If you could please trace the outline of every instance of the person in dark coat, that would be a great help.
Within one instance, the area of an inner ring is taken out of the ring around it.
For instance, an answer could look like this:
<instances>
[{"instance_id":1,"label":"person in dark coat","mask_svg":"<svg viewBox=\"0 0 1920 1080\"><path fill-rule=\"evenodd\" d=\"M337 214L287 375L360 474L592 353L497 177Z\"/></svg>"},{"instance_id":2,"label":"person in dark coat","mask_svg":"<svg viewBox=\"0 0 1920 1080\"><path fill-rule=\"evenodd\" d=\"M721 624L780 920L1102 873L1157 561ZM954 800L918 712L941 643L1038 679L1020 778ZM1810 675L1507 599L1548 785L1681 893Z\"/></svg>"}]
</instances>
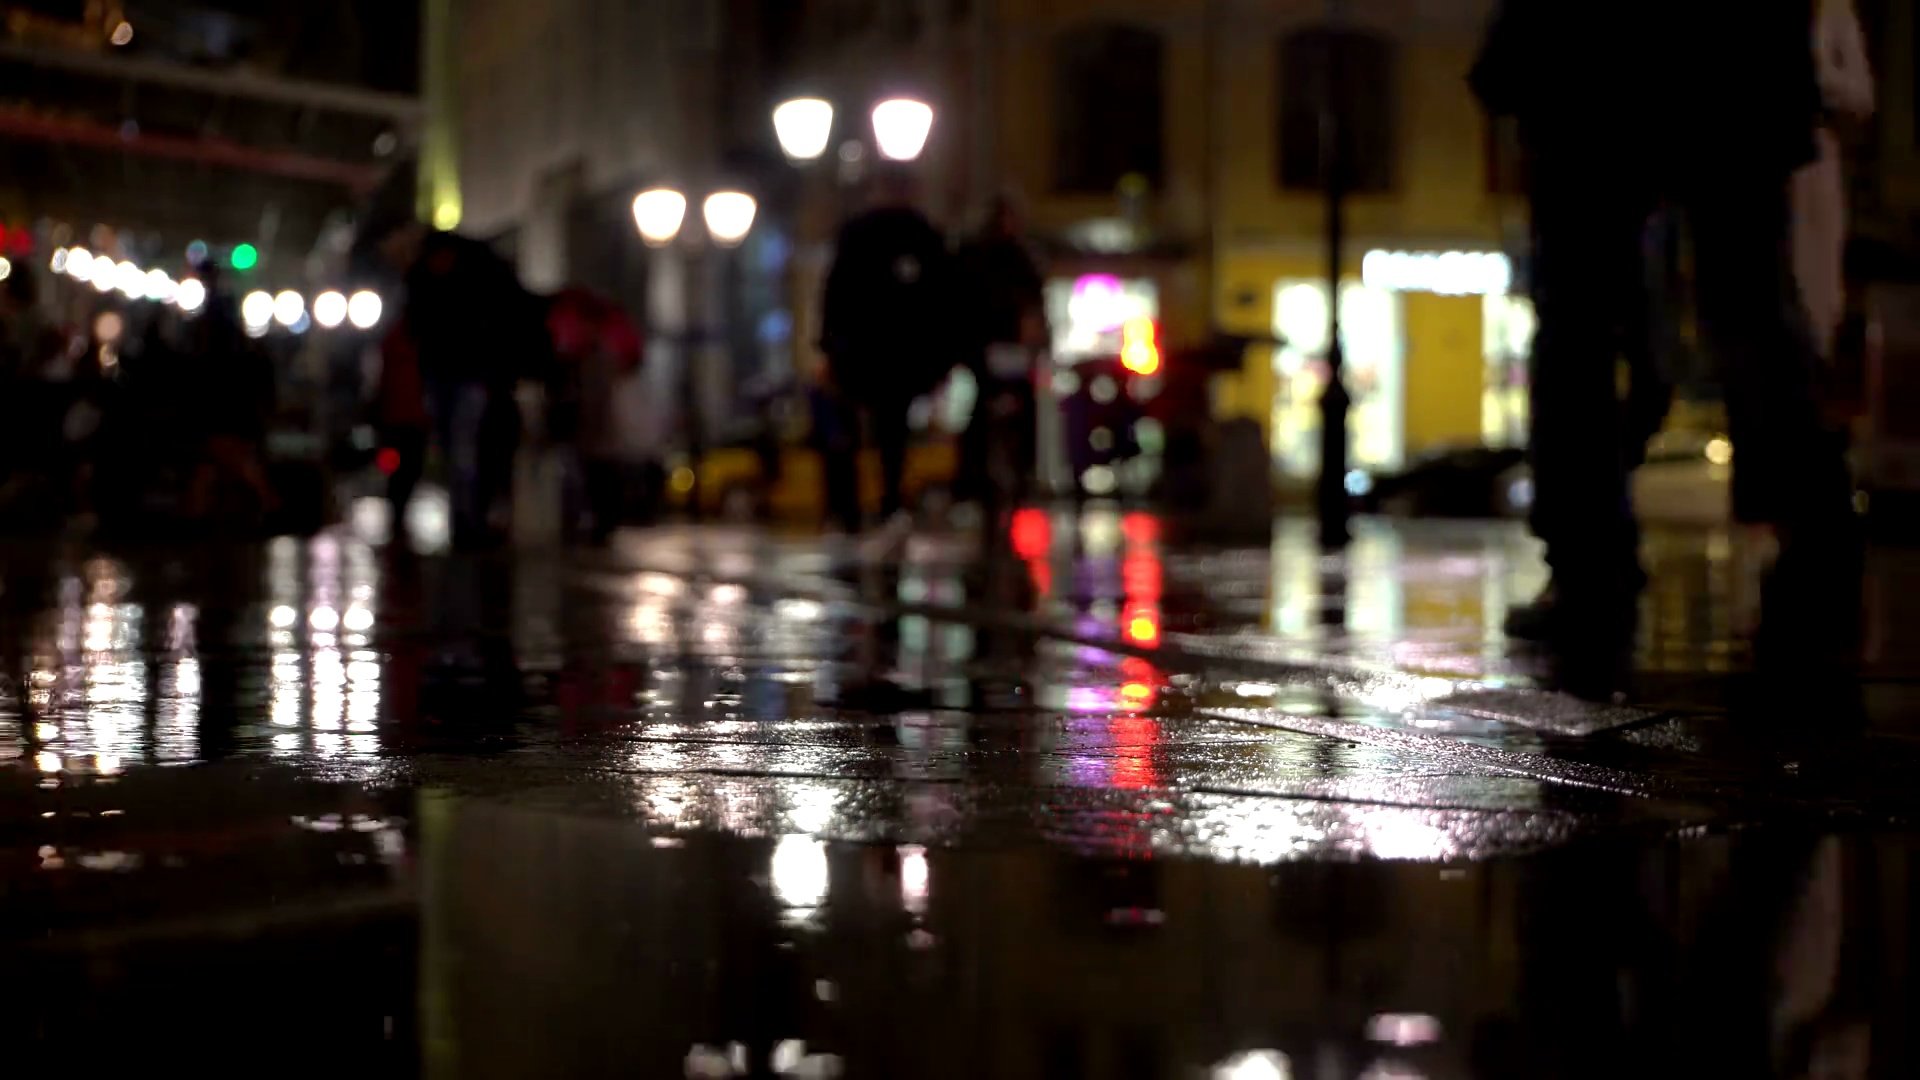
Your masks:
<instances>
[{"instance_id":1,"label":"person in dark coat","mask_svg":"<svg viewBox=\"0 0 1920 1080\"><path fill-rule=\"evenodd\" d=\"M1623 436L1628 419L1616 386L1617 329L1626 306L1644 302L1642 235L1649 216L1664 201L1678 208L1692 232L1699 321L1724 361L1732 438L1737 452L1733 502L1738 518L1775 526L1785 545L1780 570L1803 563L1846 566L1854 527L1842 439L1822 418L1816 393L1817 355L1793 283L1788 243L1788 177L1813 156L1820 99L1807 32L1808 0L1763 0L1733 9L1707 0L1624 0L1572 16L1555 0L1505 0L1495 16L1469 81L1490 114L1516 117L1531 161L1534 296L1539 318L1533 359L1531 451L1536 493L1532 525L1545 544L1554 584L1514 630L1562 642L1631 631L1641 579ZM1826 590L1837 604L1848 592Z\"/></svg>"},{"instance_id":2,"label":"person in dark coat","mask_svg":"<svg viewBox=\"0 0 1920 1080\"><path fill-rule=\"evenodd\" d=\"M204 520L214 512L220 490L244 490L259 512L271 512L278 502L264 465L266 433L274 402L274 378L270 359L246 334L238 305L222 287L213 268L202 268L202 279L208 291L203 311L188 325L186 359L194 373L194 425L201 437L201 451L187 493L188 516Z\"/></svg>"},{"instance_id":3,"label":"person in dark coat","mask_svg":"<svg viewBox=\"0 0 1920 1080\"><path fill-rule=\"evenodd\" d=\"M990 205L982 232L961 246L957 257L965 305L961 318L966 354L963 360L974 376L978 390L974 412L962 437L959 498L983 500L1020 493L994 491L988 467L989 445L994 436L1017 440L1013 455L1019 469L1021 490L1034 467L1035 428L1032 356L1047 343L1042 271L1026 242L1019 210L1012 198L1003 194Z\"/></svg>"},{"instance_id":4,"label":"person in dark coat","mask_svg":"<svg viewBox=\"0 0 1920 1080\"><path fill-rule=\"evenodd\" d=\"M913 182L904 165L885 168L876 179L873 206L842 226L825 288L820 346L827 359L828 400L843 414L823 438L829 512L850 532L864 524L857 480L862 418L879 453L883 478L881 515L892 519L904 510L904 471L909 432L907 412L914 399L931 391L952 367L957 355L954 314L957 290L951 255L940 231L913 204Z\"/></svg>"},{"instance_id":5,"label":"person in dark coat","mask_svg":"<svg viewBox=\"0 0 1920 1080\"><path fill-rule=\"evenodd\" d=\"M514 387L521 378L546 372L551 354L542 304L521 285L513 268L486 244L408 220L383 231L377 243L389 264L404 274L406 294L403 316L411 335L432 418L435 441L446 465L454 545L461 547L483 546L499 538L495 518L510 514L512 467L521 427Z\"/></svg>"}]
</instances>

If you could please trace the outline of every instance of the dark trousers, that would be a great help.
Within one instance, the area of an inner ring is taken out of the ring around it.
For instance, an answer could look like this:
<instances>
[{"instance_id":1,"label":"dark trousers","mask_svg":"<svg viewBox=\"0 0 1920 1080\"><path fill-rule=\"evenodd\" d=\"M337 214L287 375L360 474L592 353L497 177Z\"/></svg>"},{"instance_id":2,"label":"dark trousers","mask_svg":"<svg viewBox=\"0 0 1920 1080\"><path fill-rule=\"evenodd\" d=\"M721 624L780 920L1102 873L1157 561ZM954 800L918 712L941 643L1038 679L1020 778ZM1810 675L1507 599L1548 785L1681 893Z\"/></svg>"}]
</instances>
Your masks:
<instances>
[{"instance_id":1,"label":"dark trousers","mask_svg":"<svg viewBox=\"0 0 1920 1080\"><path fill-rule=\"evenodd\" d=\"M562 532L568 539L589 539L597 543L607 540L622 522L625 498L624 468L621 461L582 454L577 448L569 447L560 451Z\"/></svg>"},{"instance_id":2,"label":"dark trousers","mask_svg":"<svg viewBox=\"0 0 1920 1080\"><path fill-rule=\"evenodd\" d=\"M1541 162L1534 179L1534 295L1538 316L1532 375L1532 456L1536 493L1532 523L1558 578L1582 578L1604 587L1633 558L1637 540L1628 488L1630 412L1619 394L1617 368L1626 313L1645 305L1643 235L1661 192L1610 164ZM1693 231L1697 311L1723 372L1735 450L1734 509L1742 520L1788 524L1827 522L1846 512L1850 491L1839 437L1823 423L1816 396L1817 359L1790 268L1786 176L1726 176L1671 195Z\"/></svg>"},{"instance_id":3,"label":"dark trousers","mask_svg":"<svg viewBox=\"0 0 1920 1080\"><path fill-rule=\"evenodd\" d=\"M432 420L435 443L444 465L452 529L456 544L463 545L481 541L488 532L488 494L483 479L482 434L489 401L488 388L478 381L445 377L428 379L427 399Z\"/></svg>"},{"instance_id":4,"label":"dark trousers","mask_svg":"<svg viewBox=\"0 0 1920 1080\"><path fill-rule=\"evenodd\" d=\"M423 427L393 427L386 432L384 442L396 455L395 466L387 481L387 496L390 512L392 534L398 536L404 528L406 510L417 487L424 474L429 443L429 431Z\"/></svg>"},{"instance_id":5,"label":"dark trousers","mask_svg":"<svg viewBox=\"0 0 1920 1080\"><path fill-rule=\"evenodd\" d=\"M904 481L906 453L909 437L907 412L911 401L877 400L859 403L840 395L829 403L826 428L821 437L829 515L848 531L857 531L865 524L860 495L859 462L862 447L869 439L879 455L882 474L881 516L888 517L904 508Z\"/></svg>"},{"instance_id":6,"label":"dark trousers","mask_svg":"<svg viewBox=\"0 0 1920 1080\"><path fill-rule=\"evenodd\" d=\"M979 394L971 417L961 439L957 496L964 500L978 500L995 506L1021 499L1031 482L1036 457L1035 396L1031 382L995 380L981 373L979 380ZM994 456L996 450L1003 453L1010 476L996 475ZM1011 491L1001 489L1011 483Z\"/></svg>"}]
</instances>

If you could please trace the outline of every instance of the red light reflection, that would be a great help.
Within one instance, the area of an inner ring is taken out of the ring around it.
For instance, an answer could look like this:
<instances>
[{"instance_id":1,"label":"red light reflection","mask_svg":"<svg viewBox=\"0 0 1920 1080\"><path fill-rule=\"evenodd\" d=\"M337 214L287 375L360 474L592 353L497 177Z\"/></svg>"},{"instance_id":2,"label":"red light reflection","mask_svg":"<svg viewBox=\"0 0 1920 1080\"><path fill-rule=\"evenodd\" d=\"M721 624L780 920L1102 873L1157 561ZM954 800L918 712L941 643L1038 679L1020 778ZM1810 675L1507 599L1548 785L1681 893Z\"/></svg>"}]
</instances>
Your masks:
<instances>
[{"instance_id":1,"label":"red light reflection","mask_svg":"<svg viewBox=\"0 0 1920 1080\"><path fill-rule=\"evenodd\" d=\"M1122 534L1130 544L1145 545L1155 543L1160 537L1160 521L1152 515L1144 512L1135 511L1126 514L1122 519L1121 526Z\"/></svg>"},{"instance_id":2,"label":"red light reflection","mask_svg":"<svg viewBox=\"0 0 1920 1080\"><path fill-rule=\"evenodd\" d=\"M1015 512L1012 519L1011 538L1015 553L1024 559L1031 560L1045 558L1051 550L1051 527L1045 511L1034 508L1026 508Z\"/></svg>"},{"instance_id":3,"label":"red light reflection","mask_svg":"<svg viewBox=\"0 0 1920 1080\"><path fill-rule=\"evenodd\" d=\"M1145 605L1130 607L1124 618L1123 629L1126 639L1135 644L1154 648L1160 643L1161 637L1160 614L1156 607Z\"/></svg>"}]
</instances>

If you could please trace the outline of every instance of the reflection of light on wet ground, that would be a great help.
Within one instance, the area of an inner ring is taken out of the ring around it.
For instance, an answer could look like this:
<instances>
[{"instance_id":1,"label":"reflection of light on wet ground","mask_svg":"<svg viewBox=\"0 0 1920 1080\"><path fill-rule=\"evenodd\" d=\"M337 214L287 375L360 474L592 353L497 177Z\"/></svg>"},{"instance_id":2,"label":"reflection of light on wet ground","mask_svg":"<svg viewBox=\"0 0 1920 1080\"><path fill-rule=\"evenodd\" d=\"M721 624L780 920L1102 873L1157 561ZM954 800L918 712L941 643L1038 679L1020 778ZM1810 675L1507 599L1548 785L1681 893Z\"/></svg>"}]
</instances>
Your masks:
<instances>
[{"instance_id":1,"label":"reflection of light on wet ground","mask_svg":"<svg viewBox=\"0 0 1920 1080\"><path fill-rule=\"evenodd\" d=\"M808 920L826 900L829 886L829 867L825 842L807 836L787 835L777 841L771 858L770 879L775 898L787 909L787 918L796 922Z\"/></svg>"},{"instance_id":2,"label":"reflection of light on wet ground","mask_svg":"<svg viewBox=\"0 0 1920 1080\"><path fill-rule=\"evenodd\" d=\"M1405 1048L1435 1043L1441 1038L1443 1028L1439 1018L1423 1013L1381 1013L1369 1018L1365 1035L1371 1041Z\"/></svg>"},{"instance_id":3,"label":"reflection of light on wet ground","mask_svg":"<svg viewBox=\"0 0 1920 1080\"><path fill-rule=\"evenodd\" d=\"M930 876L927 851L923 846L910 844L899 847L900 884L902 905L907 912L917 915L925 915L930 897Z\"/></svg>"},{"instance_id":4,"label":"reflection of light on wet ground","mask_svg":"<svg viewBox=\"0 0 1920 1080\"><path fill-rule=\"evenodd\" d=\"M1292 1080L1293 1075L1288 1057L1276 1050L1253 1050L1237 1054L1219 1063L1210 1072L1210 1080Z\"/></svg>"},{"instance_id":5,"label":"reflection of light on wet ground","mask_svg":"<svg viewBox=\"0 0 1920 1080\"><path fill-rule=\"evenodd\" d=\"M1525 815L1270 799L1197 799L1188 829L1193 840L1218 857L1262 864L1312 857L1364 857L1398 861L1443 861L1473 855L1484 842L1513 827L1542 829L1546 822L1528 821Z\"/></svg>"}]
</instances>

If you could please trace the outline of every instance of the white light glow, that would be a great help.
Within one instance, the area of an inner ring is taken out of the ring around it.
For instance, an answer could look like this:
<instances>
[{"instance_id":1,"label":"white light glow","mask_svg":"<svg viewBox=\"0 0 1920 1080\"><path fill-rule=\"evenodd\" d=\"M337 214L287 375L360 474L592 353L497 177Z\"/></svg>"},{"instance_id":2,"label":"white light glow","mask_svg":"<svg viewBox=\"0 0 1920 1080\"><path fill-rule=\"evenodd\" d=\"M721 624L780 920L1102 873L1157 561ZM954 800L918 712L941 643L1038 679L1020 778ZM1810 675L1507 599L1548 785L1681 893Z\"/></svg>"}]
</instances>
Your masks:
<instances>
[{"instance_id":1,"label":"white light glow","mask_svg":"<svg viewBox=\"0 0 1920 1080\"><path fill-rule=\"evenodd\" d=\"M928 141L934 117L932 107L922 102L905 98L885 100L874 106L871 117L876 142L881 156L894 161L911 161L919 157Z\"/></svg>"},{"instance_id":2,"label":"white light glow","mask_svg":"<svg viewBox=\"0 0 1920 1080\"><path fill-rule=\"evenodd\" d=\"M97 291L104 294L114 291L117 277L116 265L112 259L104 255L95 257L91 262L88 280Z\"/></svg>"},{"instance_id":3,"label":"white light glow","mask_svg":"<svg viewBox=\"0 0 1920 1080\"><path fill-rule=\"evenodd\" d=\"M1362 260L1362 282L1366 287L1405 292L1428 292L1446 295L1498 295L1506 293L1512 285L1511 265L1506 255L1494 252L1414 252L1375 250L1367 253Z\"/></svg>"},{"instance_id":4,"label":"white light glow","mask_svg":"<svg viewBox=\"0 0 1920 1080\"><path fill-rule=\"evenodd\" d=\"M241 311L243 322L248 329L263 330L272 322L275 312L275 302L273 296L261 290L255 290L247 294L242 300Z\"/></svg>"},{"instance_id":5,"label":"white light glow","mask_svg":"<svg viewBox=\"0 0 1920 1080\"><path fill-rule=\"evenodd\" d=\"M778 841L772 856L770 877L775 896L786 908L815 909L823 903L828 893L829 871L825 844L808 836L788 835Z\"/></svg>"},{"instance_id":6,"label":"white light glow","mask_svg":"<svg viewBox=\"0 0 1920 1080\"><path fill-rule=\"evenodd\" d=\"M89 280L91 275L93 256L86 248L75 247L67 250L64 262L64 272L76 280Z\"/></svg>"},{"instance_id":7,"label":"white light glow","mask_svg":"<svg viewBox=\"0 0 1920 1080\"><path fill-rule=\"evenodd\" d=\"M180 282L175 292L174 301L183 312L191 313L196 312L203 306L206 298L206 290L204 284L196 278L187 278Z\"/></svg>"},{"instance_id":8,"label":"white light glow","mask_svg":"<svg viewBox=\"0 0 1920 1080\"><path fill-rule=\"evenodd\" d=\"M1385 1043L1401 1047L1409 1047L1431 1044L1440 1041L1443 1028L1440 1020L1432 1015L1417 1013L1382 1013L1371 1017L1367 1026L1367 1038L1374 1042Z\"/></svg>"},{"instance_id":9,"label":"white light glow","mask_svg":"<svg viewBox=\"0 0 1920 1080\"><path fill-rule=\"evenodd\" d=\"M774 109L773 118L777 139L787 156L797 161L811 161L823 155L830 138L834 111L830 102L816 98L801 98L786 101Z\"/></svg>"},{"instance_id":10,"label":"white light glow","mask_svg":"<svg viewBox=\"0 0 1920 1080\"><path fill-rule=\"evenodd\" d=\"M1291 1080L1292 1074L1289 1060L1286 1055L1274 1050L1255 1050L1238 1054L1215 1066L1211 1071L1211 1080Z\"/></svg>"},{"instance_id":11,"label":"white light glow","mask_svg":"<svg viewBox=\"0 0 1920 1080\"><path fill-rule=\"evenodd\" d=\"M924 847L917 845L903 845L900 849L900 881L902 904L909 913L924 914L927 909L930 893L930 877L927 853Z\"/></svg>"},{"instance_id":12,"label":"white light glow","mask_svg":"<svg viewBox=\"0 0 1920 1080\"><path fill-rule=\"evenodd\" d=\"M49 271L57 275L64 273L68 263L69 253L67 248L56 248L51 254L49 262Z\"/></svg>"},{"instance_id":13,"label":"white light glow","mask_svg":"<svg viewBox=\"0 0 1920 1080\"><path fill-rule=\"evenodd\" d=\"M318 295L313 302L313 318L322 328L331 329L339 326L347 318L348 301L345 295L335 290L328 290Z\"/></svg>"},{"instance_id":14,"label":"white light glow","mask_svg":"<svg viewBox=\"0 0 1920 1080\"><path fill-rule=\"evenodd\" d=\"M750 230L757 211L757 203L751 195L737 191L721 191L708 195L703 204L703 216L710 238L721 246L734 246L742 242Z\"/></svg>"},{"instance_id":15,"label":"white light glow","mask_svg":"<svg viewBox=\"0 0 1920 1080\"><path fill-rule=\"evenodd\" d=\"M273 299L272 317L283 326L291 327L298 323L305 312L305 301L300 293L290 289L279 292Z\"/></svg>"},{"instance_id":16,"label":"white light glow","mask_svg":"<svg viewBox=\"0 0 1920 1080\"><path fill-rule=\"evenodd\" d=\"M145 295L146 287L146 274L132 261L123 260L114 267L113 284L121 293L131 299L138 299Z\"/></svg>"},{"instance_id":17,"label":"white light glow","mask_svg":"<svg viewBox=\"0 0 1920 1080\"><path fill-rule=\"evenodd\" d=\"M118 312L109 310L100 313L94 320L93 331L95 339L101 344L110 345L118 343L124 334L124 320Z\"/></svg>"},{"instance_id":18,"label":"white light glow","mask_svg":"<svg viewBox=\"0 0 1920 1080\"><path fill-rule=\"evenodd\" d=\"M651 246L663 246L670 243L677 237L685 218L687 203L686 196L677 190L666 188L655 188L640 193L633 199L632 210L637 228L644 242Z\"/></svg>"},{"instance_id":19,"label":"white light glow","mask_svg":"<svg viewBox=\"0 0 1920 1080\"><path fill-rule=\"evenodd\" d=\"M356 292L349 298L347 312L348 319L354 327L364 330L372 328L381 320L383 305L379 295L369 290L361 290Z\"/></svg>"},{"instance_id":20,"label":"white light glow","mask_svg":"<svg viewBox=\"0 0 1920 1080\"><path fill-rule=\"evenodd\" d=\"M0 281L3 281L10 277L12 268L11 261L0 255Z\"/></svg>"},{"instance_id":21,"label":"white light glow","mask_svg":"<svg viewBox=\"0 0 1920 1080\"><path fill-rule=\"evenodd\" d=\"M177 291L177 285L166 272L158 269L147 271L145 282L145 295L147 299L165 303L172 300Z\"/></svg>"}]
</instances>

